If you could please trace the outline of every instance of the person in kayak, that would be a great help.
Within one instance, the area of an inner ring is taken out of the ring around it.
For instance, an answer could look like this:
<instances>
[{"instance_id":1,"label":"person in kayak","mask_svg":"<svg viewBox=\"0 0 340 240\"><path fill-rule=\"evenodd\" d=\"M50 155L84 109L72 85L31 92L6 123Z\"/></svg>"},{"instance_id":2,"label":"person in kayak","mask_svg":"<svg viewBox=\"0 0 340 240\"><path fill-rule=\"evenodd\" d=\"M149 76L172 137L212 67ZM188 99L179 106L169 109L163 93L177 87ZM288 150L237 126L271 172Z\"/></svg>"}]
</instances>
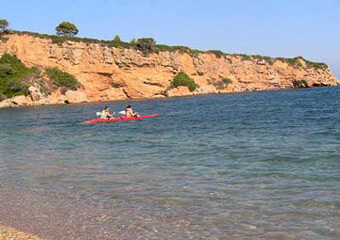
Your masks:
<instances>
[{"instance_id":1,"label":"person in kayak","mask_svg":"<svg viewBox=\"0 0 340 240\"><path fill-rule=\"evenodd\" d=\"M112 113L111 115L109 108L109 106L105 106L104 110L101 112L100 118L105 119L109 119L114 117L112 116L116 113Z\"/></svg>"},{"instance_id":2,"label":"person in kayak","mask_svg":"<svg viewBox=\"0 0 340 240\"><path fill-rule=\"evenodd\" d=\"M128 105L125 109L125 113L126 117L138 117L140 116L138 112L134 112L131 105Z\"/></svg>"}]
</instances>

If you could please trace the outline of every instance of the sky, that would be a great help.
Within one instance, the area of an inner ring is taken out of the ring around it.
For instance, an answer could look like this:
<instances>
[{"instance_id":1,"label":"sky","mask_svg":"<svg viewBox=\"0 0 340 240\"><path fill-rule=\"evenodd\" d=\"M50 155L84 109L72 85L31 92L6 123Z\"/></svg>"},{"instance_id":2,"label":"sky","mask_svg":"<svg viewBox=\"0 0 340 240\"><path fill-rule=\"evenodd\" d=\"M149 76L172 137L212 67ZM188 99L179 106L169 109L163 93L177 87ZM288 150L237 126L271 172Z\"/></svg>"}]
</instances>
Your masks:
<instances>
[{"instance_id":1,"label":"sky","mask_svg":"<svg viewBox=\"0 0 340 240\"><path fill-rule=\"evenodd\" d=\"M178 45L184 45L192 48L204 50L218 49L228 53L239 53L263 55L274 57L289 57L302 56L312 61L323 62L327 63L336 76L340 78L340 1L335 0L215 0L95 0L1 0L0 19L7 19L10 23L10 28L17 30L53 34L58 23L65 21L73 22L79 29L78 36L102 39L112 39L117 33L123 41L129 41L134 38L147 37L153 37L159 44Z\"/></svg>"}]
</instances>

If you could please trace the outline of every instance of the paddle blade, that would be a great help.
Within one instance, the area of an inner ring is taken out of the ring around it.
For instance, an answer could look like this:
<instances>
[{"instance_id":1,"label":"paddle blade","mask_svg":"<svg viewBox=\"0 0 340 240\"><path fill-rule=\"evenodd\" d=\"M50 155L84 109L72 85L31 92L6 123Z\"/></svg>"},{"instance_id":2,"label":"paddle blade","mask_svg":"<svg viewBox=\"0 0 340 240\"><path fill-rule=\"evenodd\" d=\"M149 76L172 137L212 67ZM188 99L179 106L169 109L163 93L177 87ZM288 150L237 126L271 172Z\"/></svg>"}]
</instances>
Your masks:
<instances>
[{"instance_id":1,"label":"paddle blade","mask_svg":"<svg viewBox=\"0 0 340 240\"><path fill-rule=\"evenodd\" d=\"M125 115L127 113L124 111L120 111L119 114Z\"/></svg>"},{"instance_id":2,"label":"paddle blade","mask_svg":"<svg viewBox=\"0 0 340 240\"><path fill-rule=\"evenodd\" d=\"M101 114L101 112L96 112L96 116L100 116Z\"/></svg>"}]
</instances>

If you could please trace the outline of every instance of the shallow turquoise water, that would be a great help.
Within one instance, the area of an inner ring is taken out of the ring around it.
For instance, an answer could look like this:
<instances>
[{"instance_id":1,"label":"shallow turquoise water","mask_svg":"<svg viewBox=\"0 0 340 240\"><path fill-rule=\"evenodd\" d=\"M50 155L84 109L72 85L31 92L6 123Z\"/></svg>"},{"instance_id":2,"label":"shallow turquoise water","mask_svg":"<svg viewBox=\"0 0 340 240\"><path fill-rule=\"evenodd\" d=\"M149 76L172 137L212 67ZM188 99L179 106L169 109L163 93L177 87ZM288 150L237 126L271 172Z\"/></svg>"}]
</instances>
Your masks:
<instances>
[{"instance_id":1,"label":"shallow turquoise water","mask_svg":"<svg viewBox=\"0 0 340 240\"><path fill-rule=\"evenodd\" d=\"M131 102L135 108L144 115L159 113L160 117L135 121L85 125L79 124L82 120L93 118L95 112L100 111L105 103L10 109L0 109L0 186L20 186L30 189L39 189L76 195L110 205L136 207L141 215L164 215L168 214L189 224L191 230L208 233L215 237L231 236L235 238L256 237L263 239L340 239L340 88L322 88L297 90L221 95ZM109 104L115 112L123 110L127 102L115 102Z\"/></svg>"}]
</instances>

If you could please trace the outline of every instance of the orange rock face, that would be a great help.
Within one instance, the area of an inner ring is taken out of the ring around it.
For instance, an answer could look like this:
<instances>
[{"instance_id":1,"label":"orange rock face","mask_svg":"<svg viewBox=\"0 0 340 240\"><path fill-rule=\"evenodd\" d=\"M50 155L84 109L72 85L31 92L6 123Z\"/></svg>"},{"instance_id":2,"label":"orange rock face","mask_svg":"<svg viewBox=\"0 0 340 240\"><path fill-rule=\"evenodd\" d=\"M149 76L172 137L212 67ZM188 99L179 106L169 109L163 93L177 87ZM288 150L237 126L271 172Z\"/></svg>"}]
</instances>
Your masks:
<instances>
[{"instance_id":1,"label":"orange rock face","mask_svg":"<svg viewBox=\"0 0 340 240\"><path fill-rule=\"evenodd\" d=\"M74 75L85 88L79 90L82 94L72 93L72 101L95 101L118 100L132 98L148 98L164 96L165 90L169 87L172 80L179 71L185 71L200 87L193 92L188 91L184 86L167 92L167 96L177 96L223 92L233 92L284 89L297 87L330 86L339 85L339 81L333 76L329 69L320 69L308 68L305 63L301 62L302 67L296 67L289 65L285 62L277 60L272 64L254 59L244 60L237 56L228 56L219 58L211 53L201 53L194 57L186 53L174 52L165 52L155 53L145 56L138 51L131 49L111 48L95 44L67 41L61 45L55 44L49 39L44 39L28 35L9 34L5 36L9 40L0 42L0 55L7 53L18 56L27 66L50 67L55 67ZM221 87L214 84L224 78L230 78L233 82ZM48 96L50 103L63 102L64 99L55 100L58 94L54 93Z\"/></svg>"}]
</instances>

